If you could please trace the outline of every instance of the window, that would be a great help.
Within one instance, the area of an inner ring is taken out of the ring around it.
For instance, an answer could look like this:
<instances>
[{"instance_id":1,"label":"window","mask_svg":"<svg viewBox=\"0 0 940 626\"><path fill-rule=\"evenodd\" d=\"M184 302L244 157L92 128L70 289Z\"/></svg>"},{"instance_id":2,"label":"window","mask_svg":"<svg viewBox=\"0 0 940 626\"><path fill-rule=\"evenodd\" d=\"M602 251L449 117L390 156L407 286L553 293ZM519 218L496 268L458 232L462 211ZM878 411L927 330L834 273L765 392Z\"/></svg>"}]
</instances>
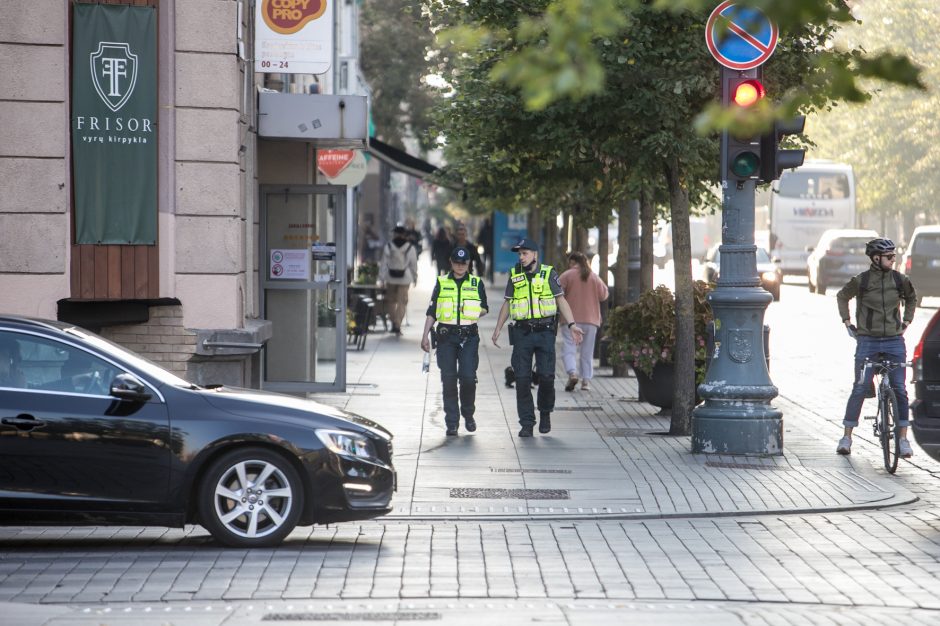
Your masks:
<instances>
[{"instance_id":1,"label":"window","mask_svg":"<svg viewBox=\"0 0 940 626\"><path fill-rule=\"evenodd\" d=\"M780 178L779 194L784 197L810 199L844 199L849 197L850 191L848 176L844 173L826 172L795 172L785 172Z\"/></svg>"},{"instance_id":2,"label":"window","mask_svg":"<svg viewBox=\"0 0 940 626\"><path fill-rule=\"evenodd\" d=\"M108 395L112 379L122 371L108 362L75 346L36 336L11 333L0 333L0 343L11 340L17 345L16 366L20 374L20 387L53 391L99 395Z\"/></svg>"}]
</instances>

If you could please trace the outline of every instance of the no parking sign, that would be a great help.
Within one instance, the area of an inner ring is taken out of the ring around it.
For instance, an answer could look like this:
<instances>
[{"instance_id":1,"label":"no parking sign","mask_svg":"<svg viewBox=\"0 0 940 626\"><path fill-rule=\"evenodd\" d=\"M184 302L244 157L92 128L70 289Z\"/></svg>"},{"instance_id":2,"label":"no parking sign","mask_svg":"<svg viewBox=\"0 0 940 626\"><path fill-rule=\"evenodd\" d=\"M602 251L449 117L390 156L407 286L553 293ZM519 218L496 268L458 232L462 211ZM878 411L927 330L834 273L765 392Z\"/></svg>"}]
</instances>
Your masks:
<instances>
[{"instance_id":1,"label":"no parking sign","mask_svg":"<svg viewBox=\"0 0 940 626\"><path fill-rule=\"evenodd\" d=\"M747 70L763 64L773 53L778 41L778 28L763 12L758 9L736 5L732 0L727 0L715 8L709 17L706 26L706 44L713 57L723 66L736 70Z\"/></svg>"}]
</instances>

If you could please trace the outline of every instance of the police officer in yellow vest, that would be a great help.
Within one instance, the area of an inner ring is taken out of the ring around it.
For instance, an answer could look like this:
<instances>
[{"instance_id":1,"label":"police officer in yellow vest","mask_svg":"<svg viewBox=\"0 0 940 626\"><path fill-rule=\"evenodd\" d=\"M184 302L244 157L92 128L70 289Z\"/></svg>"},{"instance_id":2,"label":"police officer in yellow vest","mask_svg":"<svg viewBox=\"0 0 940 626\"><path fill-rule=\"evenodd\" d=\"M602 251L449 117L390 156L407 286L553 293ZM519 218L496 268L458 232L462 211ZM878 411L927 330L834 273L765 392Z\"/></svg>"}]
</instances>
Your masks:
<instances>
[{"instance_id":1,"label":"police officer in yellow vest","mask_svg":"<svg viewBox=\"0 0 940 626\"><path fill-rule=\"evenodd\" d=\"M466 248L458 246L453 249L450 255L452 271L444 276L439 276L433 290L421 342L422 349L428 353L431 347L429 336L432 326L437 322L435 333L437 340L437 364L441 373L446 430L448 436L458 435L459 419L463 415L467 431L473 432L477 429L474 417L475 405L476 373L478 365L479 334L477 320L489 311L484 284L480 277L468 275L471 254Z\"/></svg>"},{"instance_id":2,"label":"police officer in yellow vest","mask_svg":"<svg viewBox=\"0 0 940 626\"><path fill-rule=\"evenodd\" d=\"M538 385L537 402L539 413L539 432L545 434L551 431L550 415L555 403L554 376L555 364L556 316L560 312L578 344L583 338L583 330L575 324L573 314L564 296L557 271L551 266L538 263L538 245L533 241L524 237L511 249L518 253L519 263L512 268L505 292L505 300L500 310L492 340L497 347L502 327L508 316L515 320L510 329L510 342L513 346L511 363L515 373L517 409L520 425L519 437L532 437L535 423L535 410L531 391L532 361L534 356Z\"/></svg>"}]
</instances>

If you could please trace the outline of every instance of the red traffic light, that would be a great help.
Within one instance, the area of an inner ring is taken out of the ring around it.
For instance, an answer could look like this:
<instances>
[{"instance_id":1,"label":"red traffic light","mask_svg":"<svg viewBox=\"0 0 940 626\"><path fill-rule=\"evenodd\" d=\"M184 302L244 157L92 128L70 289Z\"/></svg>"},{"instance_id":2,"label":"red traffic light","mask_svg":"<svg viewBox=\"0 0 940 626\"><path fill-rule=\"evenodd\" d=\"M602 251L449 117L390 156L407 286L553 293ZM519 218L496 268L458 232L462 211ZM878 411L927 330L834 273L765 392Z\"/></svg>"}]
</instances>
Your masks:
<instances>
[{"instance_id":1,"label":"red traffic light","mask_svg":"<svg viewBox=\"0 0 940 626\"><path fill-rule=\"evenodd\" d=\"M765 96L765 90L763 84L758 80L754 79L750 79L737 84L734 88L732 96L732 101L739 106L744 107L750 107L756 103Z\"/></svg>"}]
</instances>

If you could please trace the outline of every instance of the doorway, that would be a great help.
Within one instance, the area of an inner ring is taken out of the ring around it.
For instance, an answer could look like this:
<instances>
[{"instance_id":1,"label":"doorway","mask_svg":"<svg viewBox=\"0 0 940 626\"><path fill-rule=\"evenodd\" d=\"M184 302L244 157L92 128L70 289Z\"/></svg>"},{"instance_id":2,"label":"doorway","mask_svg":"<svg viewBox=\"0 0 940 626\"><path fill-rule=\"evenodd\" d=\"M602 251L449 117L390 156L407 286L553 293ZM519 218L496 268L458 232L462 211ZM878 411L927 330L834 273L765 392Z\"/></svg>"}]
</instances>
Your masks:
<instances>
[{"instance_id":1,"label":"doorway","mask_svg":"<svg viewBox=\"0 0 940 626\"><path fill-rule=\"evenodd\" d=\"M262 389L295 394L346 391L346 187L330 185L261 185L260 211L259 264L262 317L272 323L273 335L265 345L262 361Z\"/></svg>"}]
</instances>

